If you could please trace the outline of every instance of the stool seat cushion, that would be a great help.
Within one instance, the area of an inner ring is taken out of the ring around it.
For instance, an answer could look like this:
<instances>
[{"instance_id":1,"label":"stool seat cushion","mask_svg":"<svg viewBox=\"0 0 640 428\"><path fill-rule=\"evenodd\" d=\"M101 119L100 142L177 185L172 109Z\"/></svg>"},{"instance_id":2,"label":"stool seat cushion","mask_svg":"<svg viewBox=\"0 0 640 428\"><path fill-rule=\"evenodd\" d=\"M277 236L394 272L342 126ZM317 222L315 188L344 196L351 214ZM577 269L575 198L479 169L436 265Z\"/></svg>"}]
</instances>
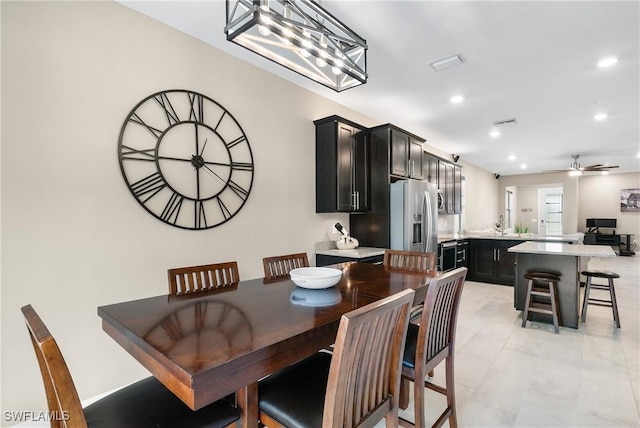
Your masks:
<instances>
[{"instance_id":1,"label":"stool seat cushion","mask_svg":"<svg viewBox=\"0 0 640 428\"><path fill-rule=\"evenodd\" d=\"M322 423L325 398L332 355L324 352L319 352L270 376L259 382L259 409L267 414L282 424L289 427L321 427Z\"/></svg>"},{"instance_id":2,"label":"stool seat cushion","mask_svg":"<svg viewBox=\"0 0 640 428\"><path fill-rule=\"evenodd\" d=\"M525 278L534 280L543 281L560 281L560 277L556 275L544 272L529 272L524 275Z\"/></svg>"},{"instance_id":3,"label":"stool seat cushion","mask_svg":"<svg viewBox=\"0 0 640 428\"><path fill-rule=\"evenodd\" d=\"M113 393L84 408L85 416L89 427L173 427L178 428L187 427L220 428L240 419L240 411L224 400L220 400L198 411L193 411L188 407L154 377L148 377Z\"/></svg>"},{"instance_id":4,"label":"stool seat cushion","mask_svg":"<svg viewBox=\"0 0 640 428\"><path fill-rule=\"evenodd\" d=\"M618 273L607 271L586 270L581 272L582 275L587 276L601 278L618 278L620 277Z\"/></svg>"}]
</instances>

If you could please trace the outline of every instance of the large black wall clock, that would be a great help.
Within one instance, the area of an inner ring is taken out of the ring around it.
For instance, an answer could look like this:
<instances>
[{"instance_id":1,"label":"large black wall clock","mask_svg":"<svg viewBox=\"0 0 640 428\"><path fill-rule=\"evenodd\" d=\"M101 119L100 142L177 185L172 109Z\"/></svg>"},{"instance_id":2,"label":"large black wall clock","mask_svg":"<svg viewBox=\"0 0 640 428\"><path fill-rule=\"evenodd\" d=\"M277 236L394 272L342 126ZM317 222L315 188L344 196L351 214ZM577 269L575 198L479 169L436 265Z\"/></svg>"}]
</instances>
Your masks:
<instances>
[{"instance_id":1,"label":"large black wall clock","mask_svg":"<svg viewBox=\"0 0 640 428\"><path fill-rule=\"evenodd\" d=\"M167 90L150 95L138 103L127 117L120 132L118 150L119 161L124 180L135 199L151 214L162 221L173 226L186 229L208 229L226 222L239 212L246 202L252 188L254 168L252 152L247 137L236 119L222 106L207 96L189 90Z\"/></svg>"}]
</instances>

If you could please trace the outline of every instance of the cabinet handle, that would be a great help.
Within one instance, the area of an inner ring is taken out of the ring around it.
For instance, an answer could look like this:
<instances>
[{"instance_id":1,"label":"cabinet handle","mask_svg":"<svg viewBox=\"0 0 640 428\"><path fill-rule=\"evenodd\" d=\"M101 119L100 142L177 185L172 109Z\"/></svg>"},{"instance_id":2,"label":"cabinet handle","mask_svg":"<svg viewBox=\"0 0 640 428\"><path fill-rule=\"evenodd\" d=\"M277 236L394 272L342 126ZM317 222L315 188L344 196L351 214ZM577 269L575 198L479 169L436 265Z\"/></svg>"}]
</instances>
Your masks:
<instances>
[{"instance_id":1,"label":"cabinet handle","mask_svg":"<svg viewBox=\"0 0 640 428\"><path fill-rule=\"evenodd\" d=\"M500 249L496 249L497 261L498 262L500 262Z\"/></svg>"},{"instance_id":2,"label":"cabinet handle","mask_svg":"<svg viewBox=\"0 0 640 428\"><path fill-rule=\"evenodd\" d=\"M360 209L360 195L359 191L354 192L356 193L356 209Z\"/></svg>"}]
</instances>

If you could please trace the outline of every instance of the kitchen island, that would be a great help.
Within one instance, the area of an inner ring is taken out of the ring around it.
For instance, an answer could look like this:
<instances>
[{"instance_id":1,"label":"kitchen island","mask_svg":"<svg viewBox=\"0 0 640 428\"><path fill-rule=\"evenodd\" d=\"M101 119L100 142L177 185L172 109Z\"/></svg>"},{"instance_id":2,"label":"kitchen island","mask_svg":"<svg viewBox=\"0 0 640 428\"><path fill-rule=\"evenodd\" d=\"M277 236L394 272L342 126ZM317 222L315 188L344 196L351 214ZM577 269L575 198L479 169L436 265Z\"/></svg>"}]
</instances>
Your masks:
<instances>
[{"instance_id":1,"label":"kitchen island","mask_svg":"<svg viewBox=\"0 0 640 428\"><path fill-rule=\"evenodd\" d=\"M576 244L569 244L558 242L538 242L529 241L510 247L508 251L516 255L515 267L514 302L515 309L520 311L524 310L528 282L523 275L530 271L546 272L561 276L558 284L559 324L566 327L578 328L579 312L581 258L594 257L616 257L615 253L611 247ZM531 314L531 320L538 321L548 321L548 317L538 314Z\"/></svg>"}]
</instances>

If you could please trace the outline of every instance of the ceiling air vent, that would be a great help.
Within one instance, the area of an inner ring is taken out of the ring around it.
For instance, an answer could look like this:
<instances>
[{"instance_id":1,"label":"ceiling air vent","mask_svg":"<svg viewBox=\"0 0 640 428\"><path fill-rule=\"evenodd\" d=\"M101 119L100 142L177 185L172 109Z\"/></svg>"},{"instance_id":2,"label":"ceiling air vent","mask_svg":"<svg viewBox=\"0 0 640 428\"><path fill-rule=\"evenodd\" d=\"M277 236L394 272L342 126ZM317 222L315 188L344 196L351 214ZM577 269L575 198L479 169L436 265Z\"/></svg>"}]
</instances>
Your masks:
<instances>
[{"instance_id":1,"label":"ceiling air vent","mask_svg":"<svg viewBox=\"0 0 640 428\"><path fill-rule=\"evenodd\" d=\"M517 120L515 118L512 118L508 119L496 121L493 122L494 126L499 127L507 126L509 125L513 125L517 124Z\"/></svg>"},{"instance_id":2,"label":"ceiling air vent","mask_svg":"<svg viewBox=\"0 0 640 428\"><path fill-rule=\"evenodd\" d=\"M434 62L430 63L430 66L437 72L442 71L449 68L463 64L465 60L460 53L446 58L443 58Z\"/></svg>"}]
</instances>

